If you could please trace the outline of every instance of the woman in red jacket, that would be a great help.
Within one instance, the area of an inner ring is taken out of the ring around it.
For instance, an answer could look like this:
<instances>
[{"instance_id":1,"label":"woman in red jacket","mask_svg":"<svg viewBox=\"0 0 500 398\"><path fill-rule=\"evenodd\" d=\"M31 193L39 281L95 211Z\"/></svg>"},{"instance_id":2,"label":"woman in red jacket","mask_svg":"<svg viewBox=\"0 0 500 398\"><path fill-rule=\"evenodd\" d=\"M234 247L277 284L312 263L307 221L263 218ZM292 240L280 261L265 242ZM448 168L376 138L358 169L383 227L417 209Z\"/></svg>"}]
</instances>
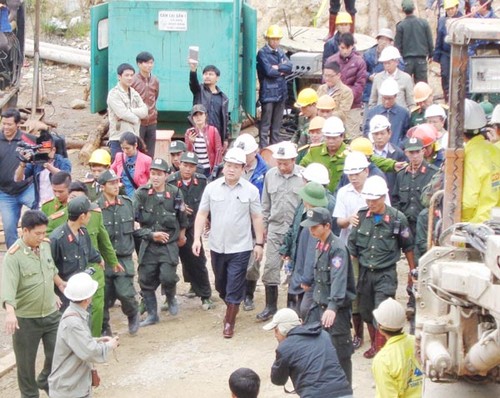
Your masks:
<instances>
[{"instance_id":1,"label":"woman in red jacket","mask_svg":"<svg viewBox=\"0 0 500 398\"><path fill-rule=\"evenodd\" d=\"M119 143L123 152L117 153L111 168L121 179L127 196L132 198L135 191L138 187L145 184L149 181L150 167L152 160L149 156L140 151L144 144L140 138L131 132L124 132L120 137Z\"/></svg>"},{"instance_id":2,"label":"woman in red jacket","mask_svg":"<svg viewBox=\"0 0 500 398\"><path fill-rule=\"evenodd\" d=\"M207 110L203 105L198 104L193 106L190 116L190 119L194 127L187 129L185 136L185 141L188 151L195 152L199 160L199 166L207 177L211 174L213 168L221 162L222 158L223 147L221 141L220 135L216 127L207 124Z\"/></svg>"}]
</instances>

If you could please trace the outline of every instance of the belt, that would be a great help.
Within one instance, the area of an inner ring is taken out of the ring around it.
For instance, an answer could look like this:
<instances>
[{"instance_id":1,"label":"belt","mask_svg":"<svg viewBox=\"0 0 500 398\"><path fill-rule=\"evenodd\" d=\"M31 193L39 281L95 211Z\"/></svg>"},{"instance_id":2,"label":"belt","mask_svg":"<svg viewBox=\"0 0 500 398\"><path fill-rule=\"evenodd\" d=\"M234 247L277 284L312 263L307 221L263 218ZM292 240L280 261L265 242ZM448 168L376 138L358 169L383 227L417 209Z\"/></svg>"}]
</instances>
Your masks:
<instances>
[{"instance_id":1,"label":"belt","mask_svg":"<svg viewBox=\"0 0 500 398\"><path fill-rule=\"evenodd\" d=\"M375 273L387 270L391 268L396 267L396 264L393 264L386 267L382 268L375 267L371 265L367 266L361 266L362 268L370 272L375 272Z\"/></svg>"}]
</instances>

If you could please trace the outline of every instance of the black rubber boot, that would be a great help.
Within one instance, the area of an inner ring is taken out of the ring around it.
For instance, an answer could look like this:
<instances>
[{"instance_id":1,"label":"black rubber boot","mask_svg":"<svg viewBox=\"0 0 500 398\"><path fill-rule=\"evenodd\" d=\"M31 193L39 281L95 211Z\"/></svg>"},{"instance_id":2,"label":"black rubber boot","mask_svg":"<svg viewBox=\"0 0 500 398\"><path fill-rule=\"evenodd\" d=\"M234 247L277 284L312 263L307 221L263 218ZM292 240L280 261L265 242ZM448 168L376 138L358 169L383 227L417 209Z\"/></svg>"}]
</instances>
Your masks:
<instances>
[{"instance_id":1,"label":"black rubber boot","mask_svg":"<svg viewBox=\"0 0 500 398\"><path fill-rule=\"evenodd\" d=\"M257 282L248 280L246 282L246 292L245 299L243 305L243 310L246 311L251 311L255 309L255 305L253 300Z\"/></svg>"},{"instance_id":2,"label":"black rubber boot","mask_svg":"<svg viewBox=\"0 0 500 398\"><path fill-rule=\"evenodd\" d=\"M278 290L278 286L265 286L266 302L266 306L264 310L256 316L257 320L262 321L266 321L270 319L277 311Z\"/></svg>"},{"instance_id":3,"label":"black rubber boot","mask_svg":"<svg viewBox=\"0 0 500 398\"><path fill-rule=\"evenodd\" d=\"M159 322L157 307L157 301L156 296L154 291L152 292L148 291L143 293L143 297L148 315L147 315L146 319L140 322L140 327L143 327L155 324Z\"/></svg>"}]
</instances>

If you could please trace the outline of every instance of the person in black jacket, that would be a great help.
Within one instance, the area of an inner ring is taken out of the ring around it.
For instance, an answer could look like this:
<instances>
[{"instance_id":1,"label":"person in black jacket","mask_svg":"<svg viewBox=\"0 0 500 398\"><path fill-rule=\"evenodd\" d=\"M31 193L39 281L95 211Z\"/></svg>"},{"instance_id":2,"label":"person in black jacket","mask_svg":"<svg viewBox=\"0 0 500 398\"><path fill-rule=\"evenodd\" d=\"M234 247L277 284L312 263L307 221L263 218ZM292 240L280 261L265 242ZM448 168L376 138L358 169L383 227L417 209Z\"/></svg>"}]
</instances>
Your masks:
<instances>
[{"instance_id":1,"label":"person in black jacket","mask_svg":"<svg viewBox=\"0 0 500 398\"><path fill-rule=\"evenodd\" d=\"M320 322L303 325L295 311L287 307L278 311L274 316L272 321L264 326L264 330L274 330L275 336L279 343L276 352L276 357L271 370L271 382L276 385L285 385L289 377L290 378L297 394L302 398L309 397L336 398L340 397L345 398L352 397L353 391L339 362L335 348L328 333L322 329Z\"/></svg>"},{"instance_id":2,"label":"person in black jacket","mask_svg":"<svg viewBox=\"0 0 500 398\"><path fill-rule=\"evenodd\" d=\"M190 72L189 81L189 87L193 95L193 105L200 104L204 105L207 110L208 124L216 127L221 137L223 143L224 151L227 149L228 144L229 122L229 99L221 90L217 85L220 75L220 71L215 65L208 65L204 68L202 73L203 77L203 84L199 83L197 72L198 61L193 59L189 59Z\"/></svg>"},{"instance_id":3,"label":"person in black jacket","mask_svg":"<svg viewBox=\"0 0 500 398\"><path fill-rule=\"evenodd\" d=\"M292 64L284 52L279 46L283 34L281 28L276 25L270 25L266 33L267 44L258 51L257 58L257 70L260 86L259 99L262 107L261 120L259 130L259 147L263 148L271 144L275 144L281 141L280 133L286 101L288 96L287 87L285 76L292 72Z\"/></svg>"}]
</instances>

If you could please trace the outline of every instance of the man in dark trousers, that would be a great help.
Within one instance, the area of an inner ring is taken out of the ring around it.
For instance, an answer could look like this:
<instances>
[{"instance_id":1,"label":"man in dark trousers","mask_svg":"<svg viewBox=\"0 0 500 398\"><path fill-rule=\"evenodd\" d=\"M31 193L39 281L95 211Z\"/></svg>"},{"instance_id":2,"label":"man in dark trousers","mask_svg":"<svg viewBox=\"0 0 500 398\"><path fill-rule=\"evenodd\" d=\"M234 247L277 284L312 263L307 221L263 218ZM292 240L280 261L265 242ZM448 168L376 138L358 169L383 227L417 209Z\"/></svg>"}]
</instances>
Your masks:
<instances>
[{"instance_id":1,"label":"man in dark trousers","mask_svg":"<svg viewBox=\"0 0 500 398\"><path fill-rule=\"evenodd\" d=\"M431 57L434 50L432 34L429 23L425 19L416 17L413 13L415 8L414 0L402 0L402 9L406 16L404 20L400 21L396 26L395 46L399 49L403 58L405 65L405 72L412 76L415 83L420 81L427 82L427 62Z\"/></svg>"},{"instance_id":2,"label":"man in dark trousers","mask_svg":"<svg viewBox=\"0 0 500 398\"><path fill-rule=\"evenodd\" d=\"M271 380L274 385L285 385L289 377L292 382L296 393L301 397L338 397L347 398L352 397L353 392L341 366L335 349L327 332L323 330L321 324L317 322L303 326L297 314L293 309L285 308L278 311L274 316L272 321L262 328L268 331L273 330L279 344L276 350L276 357L271 370Z\"/></svg>"},{"instance_id":3,"label":"man in dark trousers","mask_svg":"<svg viewBox=\"0 0 500 398\"><path fill-rule=\"evenodd\" d=\"M349 253L342 241L331 232L332 219L331 211L322 207L316 207L307 211L307 219L301 222L301 227L307 227L314 238L318 239L315 262L313 296L314 303L311 308L307 323L314 322L320 322L324 329L330 334L332 342L337 352L338 358L349 384L352 383L352 366L351 357L353 353L352 337L350 332L351 304L356 295L354 275ZM303 284L304 290L310 290L311 286Z\"/></svg>"},{"instance_id":4,"label":"man in dark trousers","mask_svg":"<svg viewBox=\"0 0 500 398\"><path fill-rule=\"evenodd\" d=\"M52 256L53 260L59 271L59 275L62 280L66 281L74 274L85 271L89 263L95 263L104 268L104 262L100 254L94 247L86 227L91 218L91 210L98 206L90 203L86 196L79 196L69 201L67 207L68 221L53 230L50 236L50 241ZM57 292L62 302L60 309L61 313L68 307L69 301L63 293Z\"/></svg>"},{"instance_id":5,"label":"man in dark trousers","mask_svg":"<svg viewBox=\"0 0 500 398\"><path fill-rule=\"evenodd\" d=\"M288 96L287 85L285 76L292 72L292 64L284 52L279 46L283 33L281 29L278 25L272 25L267 29L266 36L267 44L258 51L257 58L257 70L260 87L259 96L259 100L261 104L262 110L259 132L259 145L261 149L271 144L275 144L281 141L280 131L282 123L286 100Z\"/></svg>"},{"instance_id":6,"label":"man in dark trousers","mask_svg":"<svg viewBox=\"0 0 500 398\"><path fill-rule=\"evenodd\" d=\"M194 152L185 152L181 155L179 171L169 176L167 183L178 187L182 192L184 196L186 213L188 220L188 226L186 229L186 244L179 248L179 256L181 260L184 279L190 282L195 295L201 298L202 304L202 308L205 310L213 309L214 305L211 299L211 289L206 264L207 260L203 248L199 256L195 256L191 249L194 239L194 222L203 193L207 184L207 180L204 175L195 172L198 164L198 158Z\"/></svg>"},{"instance_id":7,"label":"man in dark trousers","mask_svg":"<svg viewBox=\"0 0 500 398\"><path fill-rule=\"evenodd\" d=\"M133 199L135 212L140 228L137 233L142 240L138 257L139 261L139 282L148 314L147 318L141 322L140 327L156 324L159 320L157 309L156 289L161 285L167 299L169 313L174 317L178 312L178 305L176 297L176 285L179 279L176 272L179 256L179 248L186 243L185 231L188 224L185 208L183 195L180 189L167 183L169 166L165 160L158 158L152 162L150 169L151 182L141 187L136 191Z\"/></svg>"},{"instance_id":8,"label":"man in dark trousers","mask_svg":"<svg viewBox=\"0 0 500 398\"><path fill-rule=\"evenodd\" d=\"M109 320L109 306L118 298L121 303L122 312L127 316L129 334L134 335L138 332L139 324L138 304L136 298L136 292L133 284L135 273L134 263L132 257L134 250L134 210L132 200L124 195L120 195L120 177L112 170L106 170L99 176L98 182L102 189L102 194L96 202L102 211L103 222L119 261L124 270L113 269L110 264L106 264L105 275L104 319L102 327L103 335L112 336Z\"/></svg>"}]
</instances>

